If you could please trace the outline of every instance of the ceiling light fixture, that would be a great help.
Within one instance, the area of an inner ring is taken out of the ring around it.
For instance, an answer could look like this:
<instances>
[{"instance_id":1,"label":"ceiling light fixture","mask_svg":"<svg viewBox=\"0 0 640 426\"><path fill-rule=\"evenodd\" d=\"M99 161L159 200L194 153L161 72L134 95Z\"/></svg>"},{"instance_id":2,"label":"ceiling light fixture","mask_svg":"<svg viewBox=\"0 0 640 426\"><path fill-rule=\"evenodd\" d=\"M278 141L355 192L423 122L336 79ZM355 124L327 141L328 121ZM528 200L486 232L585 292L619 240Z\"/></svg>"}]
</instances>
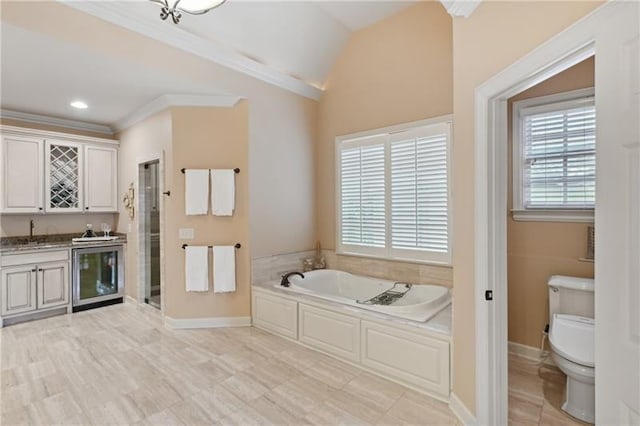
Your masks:
<instances>
[{"instance_id":1,"label":"ceiling light fixture","mask_svg":"<svg viewBox=\"0 0 640 426\"><path fill-rule=\"evenodd\" d=\"M175 24L178 24L183 12L195 15L200 15L208 12L209 11L222 5L227 0L149 0L154 3L158 4L162 7L160 15L161 19L165 20L170 16Z\"/></svg>"},{"instance_id":2,"label":"ceiling light fixture","mask_svg":"<svg viewBox=\"0 0 640 426\"><path fill-rule=\"evenodd\" d=\"M70 103L71 106L77 109L87 109L88 107L88 106L85 102L77 100Z\"/></svg>"}]
</instances>

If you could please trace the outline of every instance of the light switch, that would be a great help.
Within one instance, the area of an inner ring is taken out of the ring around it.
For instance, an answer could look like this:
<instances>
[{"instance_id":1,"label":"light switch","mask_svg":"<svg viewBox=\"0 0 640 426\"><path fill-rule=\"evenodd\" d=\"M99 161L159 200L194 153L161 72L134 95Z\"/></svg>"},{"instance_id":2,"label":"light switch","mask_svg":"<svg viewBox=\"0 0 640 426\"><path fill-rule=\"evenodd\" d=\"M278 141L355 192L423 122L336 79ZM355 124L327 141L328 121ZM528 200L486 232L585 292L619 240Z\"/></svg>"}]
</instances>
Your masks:
<instances>
[{"instance_id":1,"label":"light switch","mask_svg":"<svg viewBox=\"0 0 640 426\"><path fill-rule=\"evenodd\" d=\"M179 228L179 239L194 239L195 237L194 229L192 228Z\"/></svg>"}]
</instances>

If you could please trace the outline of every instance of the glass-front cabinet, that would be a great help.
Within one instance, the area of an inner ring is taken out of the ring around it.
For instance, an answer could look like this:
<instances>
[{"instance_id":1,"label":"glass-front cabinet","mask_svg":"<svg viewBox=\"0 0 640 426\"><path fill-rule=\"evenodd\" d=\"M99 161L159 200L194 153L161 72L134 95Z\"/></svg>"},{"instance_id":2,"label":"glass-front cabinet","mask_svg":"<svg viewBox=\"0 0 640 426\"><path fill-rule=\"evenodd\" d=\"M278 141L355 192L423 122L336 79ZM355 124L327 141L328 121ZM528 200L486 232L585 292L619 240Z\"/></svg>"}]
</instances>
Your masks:
<instances>
[{"instance_id":1,"label":"glass-front cabinet","mask_svg":"<svg viewBox=\"0 0 640 426\"><path fill-rule=\"evenodd\" d=\"M82 165L83 145L79 143L65 141L47 140L45 146L45 208L47 212L79 212L83 211L82 197L83 193Z\"/></svg>"}]
</instances>

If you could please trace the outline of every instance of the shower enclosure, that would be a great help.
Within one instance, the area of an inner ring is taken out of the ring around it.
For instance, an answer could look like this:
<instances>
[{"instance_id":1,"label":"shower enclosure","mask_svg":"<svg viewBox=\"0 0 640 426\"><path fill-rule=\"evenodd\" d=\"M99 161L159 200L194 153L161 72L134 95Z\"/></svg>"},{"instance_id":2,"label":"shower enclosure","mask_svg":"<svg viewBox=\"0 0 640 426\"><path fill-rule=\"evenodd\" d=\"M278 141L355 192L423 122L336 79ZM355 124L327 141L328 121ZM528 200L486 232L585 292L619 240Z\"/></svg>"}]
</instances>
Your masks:
<instances>
[{"instance_id":1,"label":"shower enclosure","mask_svg":"<svg viewBox=\"0 0 640 426\"><path fill-rule=\"evenodd\" d=\"M139 176L140 188L140 210L139 215L141 230L141 251L143 266L142 280L144 287L144 302L156 308L161 309L161 274L160 251L161 232L160 223L160 211L159 160L140 164Z\"/></svg>"}]
</instances>

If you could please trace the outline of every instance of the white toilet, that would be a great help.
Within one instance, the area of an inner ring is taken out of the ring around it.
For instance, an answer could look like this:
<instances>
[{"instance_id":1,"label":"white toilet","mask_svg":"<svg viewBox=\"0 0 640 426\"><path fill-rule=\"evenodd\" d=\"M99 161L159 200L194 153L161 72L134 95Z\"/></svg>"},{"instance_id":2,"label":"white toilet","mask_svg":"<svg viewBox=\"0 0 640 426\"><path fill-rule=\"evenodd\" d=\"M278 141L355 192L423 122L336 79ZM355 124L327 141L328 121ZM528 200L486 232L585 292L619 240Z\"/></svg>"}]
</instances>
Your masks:
<instances>
[{"instance_id":1,"label":"white toilet","mask_svg":"<svg viewBox=\"0 0 640 426\"><path fill-rule=\"evenodd\" d=\"M562 409L574 417L589 423L595 423L595 395L594 378L595 374L594 355L594 279L589 279L555 275L548 280L549 292L550 324L549 339L552 351L552 358L559 369L567 375L565 398Z\"/></svg>"}]
</instances>

